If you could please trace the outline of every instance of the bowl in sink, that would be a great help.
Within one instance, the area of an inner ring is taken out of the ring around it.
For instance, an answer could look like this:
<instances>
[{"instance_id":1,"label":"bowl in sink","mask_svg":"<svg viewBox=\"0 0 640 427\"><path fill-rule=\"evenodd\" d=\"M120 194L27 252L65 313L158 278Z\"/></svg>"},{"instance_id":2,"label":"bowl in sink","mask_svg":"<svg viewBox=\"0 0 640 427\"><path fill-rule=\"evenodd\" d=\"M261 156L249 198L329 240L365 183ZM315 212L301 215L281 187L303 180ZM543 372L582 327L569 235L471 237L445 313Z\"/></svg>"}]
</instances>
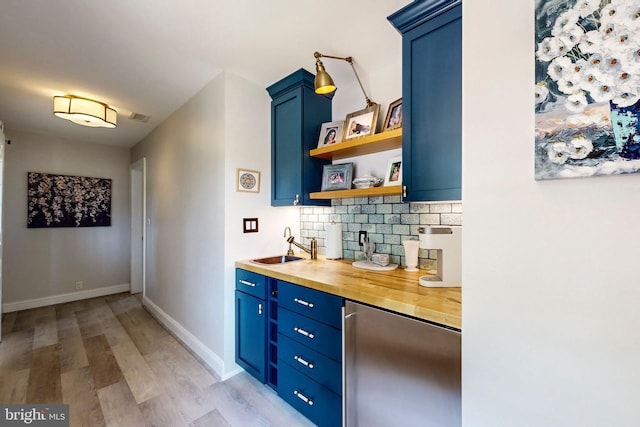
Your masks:
<instances>
[{"instance_id":1,"label":"bowl in sink","mask_svg":"<svg viewBox=\"0 0 640 427\"><path fill-rule=\"evenodd\" d=\"M260 264L270 264L268 265L277 264L281 264L300 260L305 259L302 257L287 255L282 255L278 256L274 256L262 258L254 259L251 261Z\"/></svg>"}]
</instances>

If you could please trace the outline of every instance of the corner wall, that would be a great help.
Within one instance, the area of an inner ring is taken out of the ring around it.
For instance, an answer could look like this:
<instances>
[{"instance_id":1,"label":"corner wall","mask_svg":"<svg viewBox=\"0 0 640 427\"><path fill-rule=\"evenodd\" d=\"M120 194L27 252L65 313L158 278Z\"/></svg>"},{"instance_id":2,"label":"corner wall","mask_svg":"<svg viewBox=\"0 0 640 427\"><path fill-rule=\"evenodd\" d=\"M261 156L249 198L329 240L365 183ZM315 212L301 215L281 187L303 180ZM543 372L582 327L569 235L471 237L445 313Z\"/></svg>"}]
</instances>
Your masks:
<instances>
[{"instance_id":1,"label":"corner wall","mask_svg":"<svg viewBox=\"0 0 640 427\"><path fill-rule=\"evenodd\" d=\"M5 161L3 219L3 305L6 311L10 311L45 305L129 289L130 260L129 171L129 149L97 144L76 143L37 134L5 129L7 136L12 142L5 146ZM59 174L96 177L112 179L112 225L107 227L27 229L27 175L29 171ZM75 281L84 281L84 290L80 292L75 291Z\"/></svg>"},{"instance_id":2,"label":"corner wall","mask_svg":"<svg viewBox=\"0 0 640 427\"><path fill-rule=\"evenodd\" d=\"M271 208L270 200L270 100L265 89L232 74L221 74L214 79L153 132L132 149L132 161L147 157L147 216L151 223L147 225L147 274L145 303L163 323L175 333L215 371L224 379L240 369L235 363L235 299L235 260L277 254L287 249L281 232L288 224L296 234L299 226L299 208ZM261 171L260 194L236 192L236 171L238 167ZM242 219L246 217L259 217L259 233L242 233Z\"/></svg>"}]
</instances>

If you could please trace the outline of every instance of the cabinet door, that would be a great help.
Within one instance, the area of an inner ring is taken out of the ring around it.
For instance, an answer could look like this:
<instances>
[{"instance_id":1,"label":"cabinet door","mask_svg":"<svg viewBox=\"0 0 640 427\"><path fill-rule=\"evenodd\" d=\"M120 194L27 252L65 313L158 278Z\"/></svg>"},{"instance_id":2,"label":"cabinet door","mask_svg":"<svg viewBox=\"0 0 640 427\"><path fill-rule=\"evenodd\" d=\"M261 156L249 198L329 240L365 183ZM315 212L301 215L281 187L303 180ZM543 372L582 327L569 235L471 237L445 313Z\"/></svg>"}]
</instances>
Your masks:
<instances>
[{"instance_id":1,"label":"cabinet door","mask_svg":"<svg viewBox=\"0 0 640 427\"><path fill-rule=\"evenodd\" d=\"M323 165L330 163L326 160L310 157L309 151L317 146L318 137L322 123L331 121L331 98L314 94L313 86L313 75L302 68L266 89L272 98L271 109L272 184L271 193L271 206L314 205L327 205L331 202L327 200L310 200L310 193L320 191L321 185Z\"/></svg>"},{"instance_id":2,"label":"cabinet door","mask_svg":"<svg viewBox=\"0 0 640 427\"><path fill-rule=\"evenodd\" d=\"M461 98L462 6L457 6L429 20L403 34L403 108L404 112L403 135L403 184L406 188L405 201L436 201L461 199L461 157L462 147Z\"/></svg>"},{"instance_id":3,"label":"cabinet door","mask_svg":"<svg viewBox=\"0 0 640 427\"><path fill-rule=\"evenodd\" d=\"M236 290L236 363L242 367L253 376L264 383L266 379L266 306L265 301L248 294Z\"/></svg>"},{"instance_id":4,"label":"cabinet door","mask_svg":"<svg viewBox=\"0 0 640 427\"><path fill-rule=\"evenodd\" d=\"M301 163L303 154L302 135L302 99L301 88L290 92L274 100L272 106L272 206L293 206L296 199L302 204L302 167Z\"/></svg>"}]
</instances>

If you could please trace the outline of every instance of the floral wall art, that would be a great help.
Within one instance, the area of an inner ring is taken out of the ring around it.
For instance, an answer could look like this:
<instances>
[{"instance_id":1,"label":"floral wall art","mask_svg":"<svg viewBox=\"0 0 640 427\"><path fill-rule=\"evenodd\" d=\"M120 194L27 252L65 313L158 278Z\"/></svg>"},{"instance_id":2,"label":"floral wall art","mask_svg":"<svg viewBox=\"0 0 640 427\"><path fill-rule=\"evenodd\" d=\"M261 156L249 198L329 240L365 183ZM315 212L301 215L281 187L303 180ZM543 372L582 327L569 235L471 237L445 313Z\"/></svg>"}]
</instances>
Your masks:
<instances>
[{"instance_id":1,"label":"floral wall art","mask_svg":"<svg viewBox=\"0 0 640 427\"><path fill-rule=\"evenodd\" d=\"M640 129L638 119L640 108L640 0L535 0L536 16L535 106L536 118L535 151L535 179L548 179L631 173L640 172Z\"/></svg>"},{"instance_id":2,"label":"floral wall art","mask_svg":"<svg viewBox=\"0 0 640 427\"><path fill-rule=\"evenodd\" d=\"M67 227L78 227L111 226L111 197L112 179L107 179L28 172L28 228Z\"/></svg>"}]
</instances>

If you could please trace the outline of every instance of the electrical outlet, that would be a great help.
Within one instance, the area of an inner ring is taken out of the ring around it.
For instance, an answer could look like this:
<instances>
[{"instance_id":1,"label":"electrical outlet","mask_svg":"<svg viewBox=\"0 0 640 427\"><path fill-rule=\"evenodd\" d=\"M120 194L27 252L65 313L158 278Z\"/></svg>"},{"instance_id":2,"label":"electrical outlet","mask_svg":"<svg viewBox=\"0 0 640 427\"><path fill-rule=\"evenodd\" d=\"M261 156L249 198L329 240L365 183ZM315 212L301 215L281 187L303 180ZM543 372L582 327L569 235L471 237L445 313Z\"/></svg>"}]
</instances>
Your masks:
<instances>
[{"instance_id":1,"label":"electrical outlet","mask_svg":"<svg viewBox=\"0 0 640 427\"><path fill-rule=\"evenodd\" d=\"M76 281L75 284L75 289L78 290L82 290L83 288L83 281Z\"/></svg>"},{"instance_id":2,"label":"electrical outlet","mask_svg":"<svg viewBox=\"0 0 640 427\"><path fill-rule=\"evenodd\" d=\"M359 239L358 237L359 246L363 246L364 241L367 237L367 231L359 231Z\"/></svg>"}]
</instances>

